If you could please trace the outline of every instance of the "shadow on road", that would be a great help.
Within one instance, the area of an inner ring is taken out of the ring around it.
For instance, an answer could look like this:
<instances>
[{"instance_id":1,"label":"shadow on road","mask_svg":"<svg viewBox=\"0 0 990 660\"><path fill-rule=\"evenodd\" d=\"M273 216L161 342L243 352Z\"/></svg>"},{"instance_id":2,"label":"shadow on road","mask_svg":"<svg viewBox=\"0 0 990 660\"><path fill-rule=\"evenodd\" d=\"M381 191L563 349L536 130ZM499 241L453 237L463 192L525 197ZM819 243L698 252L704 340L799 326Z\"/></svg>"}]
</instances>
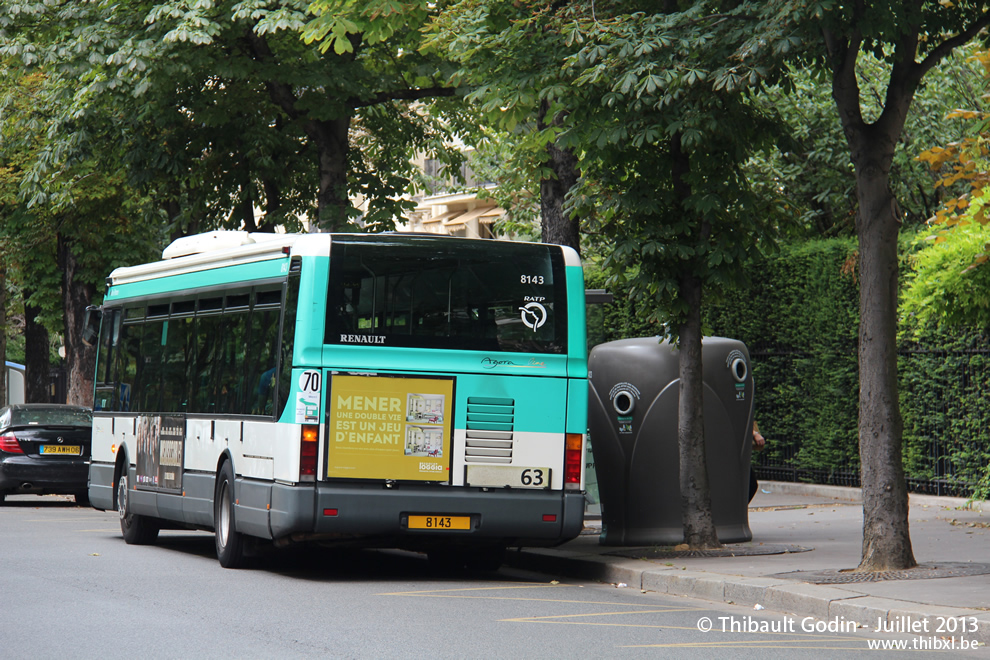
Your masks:
<instances>
[{"instance_id":1,"label":"shadow on road","mask_svg":"<svg viewBox=\"0 0 990 660\"><path fill-rule=\"evenodd\" d=\"M270 542L256 542L251 546L246 566L236 571L263 571L303 581L337 583L343 582L448 581L519 581L520 577L513 571L511 578L503 571L475 570L455 565L444 565L435 561L429 561L426 554L393 549L334 548L313 544L302 544L284 548L275 548ZM159 547L216 561L214 539L212 534L201 532L163 531L155 545Z\"/></svg>"}]
</instances>

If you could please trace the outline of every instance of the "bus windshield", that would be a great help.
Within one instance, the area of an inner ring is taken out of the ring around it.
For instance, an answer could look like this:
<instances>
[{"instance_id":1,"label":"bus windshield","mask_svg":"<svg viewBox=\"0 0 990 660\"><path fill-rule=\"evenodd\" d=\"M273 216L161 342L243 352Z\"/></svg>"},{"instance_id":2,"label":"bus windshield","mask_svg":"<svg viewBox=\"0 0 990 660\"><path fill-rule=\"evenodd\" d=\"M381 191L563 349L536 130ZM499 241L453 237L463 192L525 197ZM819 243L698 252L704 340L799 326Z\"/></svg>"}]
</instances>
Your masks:
<instances>
[{"instance_id":1,"label":"bus windshield","mask_svg":"<svg viewBox=\"0 0 990 660\"><path fill-rule=\"evenodd\" d=\"M560 250L545 245L501 243L497 251L483 242L445 238L399 236L387 238L355 235L335 238L331 257L326 330L327 344L374 344L385 346L560 354L567 352L566 303L564 265Z\"/></svg>"}]
</instances>

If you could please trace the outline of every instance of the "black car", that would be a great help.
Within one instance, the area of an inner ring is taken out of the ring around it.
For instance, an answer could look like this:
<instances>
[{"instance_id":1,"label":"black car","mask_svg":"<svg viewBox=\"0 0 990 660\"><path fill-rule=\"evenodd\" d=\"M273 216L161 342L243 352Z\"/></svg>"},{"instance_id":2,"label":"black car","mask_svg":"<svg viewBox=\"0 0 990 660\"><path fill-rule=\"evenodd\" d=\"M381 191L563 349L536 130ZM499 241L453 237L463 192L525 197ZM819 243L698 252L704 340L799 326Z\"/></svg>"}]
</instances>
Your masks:
<instances>
[{"instance_id":1,"label":"black car","mask_svg":"<svg viewBox=\"0 0 990 660\"><path fill-rule=\"evenodd\" d=\"M91 409L81 406L50 404L15 404L0 409L0 504L8 493L43 494L74 494L77 503L87 503L88 469L91 454L92 414Z\"/></svg>"}]
</instances>

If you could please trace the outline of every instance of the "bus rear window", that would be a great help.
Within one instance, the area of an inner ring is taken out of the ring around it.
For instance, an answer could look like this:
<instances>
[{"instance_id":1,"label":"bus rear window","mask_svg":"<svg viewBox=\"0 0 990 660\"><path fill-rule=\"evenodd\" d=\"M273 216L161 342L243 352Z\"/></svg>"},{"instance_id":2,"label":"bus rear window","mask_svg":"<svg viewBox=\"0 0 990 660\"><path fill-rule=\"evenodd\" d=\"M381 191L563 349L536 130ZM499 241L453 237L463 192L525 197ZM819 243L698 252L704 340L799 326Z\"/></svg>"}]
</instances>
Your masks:
<instances>
[{"instance_id":1,"label":"bus rear window","mask_svg":"<svg viewBox=\"0 0 990 660\"><path fill-rule=\"evenodd\" d=\"M566 297L562 251L551 246L490 241L474 241L445 238L358 235L334 238L331 251L326 343L515 352L562 353L566 351Z\"/></svg>"}]
</instances>

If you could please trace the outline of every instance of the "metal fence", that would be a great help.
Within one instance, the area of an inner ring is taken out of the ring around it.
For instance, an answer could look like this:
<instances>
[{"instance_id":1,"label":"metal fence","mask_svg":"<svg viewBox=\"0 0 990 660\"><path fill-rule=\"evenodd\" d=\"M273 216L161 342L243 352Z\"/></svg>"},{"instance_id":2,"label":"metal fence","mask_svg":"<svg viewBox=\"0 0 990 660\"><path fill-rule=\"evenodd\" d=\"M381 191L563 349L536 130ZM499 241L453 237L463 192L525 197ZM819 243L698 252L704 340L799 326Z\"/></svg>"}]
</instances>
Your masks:
<instances>
[{"instance_id":1,"label":"metal fence","mask_svg":"<svg viewBox=\"0 0 990 660\"><path fill-rule=\"evenodd\" d=\"M844 350L808 352L785 347L758 345L750 349L756 381L756 416L763 434L769 439L768 450L752 457L757 476L762 479L853 486L860 486L857 425L858 393L855 345ZM933 349L914 346L899 350L899 370L901 411L904 422L904 460L908 487L911 492L968 497L986 468L990 451L990 344L983 338L963 348ZM824 381L830 391L814 391ZM830 369L828 378L821 377L821 369ZM843 374L834 379L836 370Z\"/></svg>"}]
</instances>

